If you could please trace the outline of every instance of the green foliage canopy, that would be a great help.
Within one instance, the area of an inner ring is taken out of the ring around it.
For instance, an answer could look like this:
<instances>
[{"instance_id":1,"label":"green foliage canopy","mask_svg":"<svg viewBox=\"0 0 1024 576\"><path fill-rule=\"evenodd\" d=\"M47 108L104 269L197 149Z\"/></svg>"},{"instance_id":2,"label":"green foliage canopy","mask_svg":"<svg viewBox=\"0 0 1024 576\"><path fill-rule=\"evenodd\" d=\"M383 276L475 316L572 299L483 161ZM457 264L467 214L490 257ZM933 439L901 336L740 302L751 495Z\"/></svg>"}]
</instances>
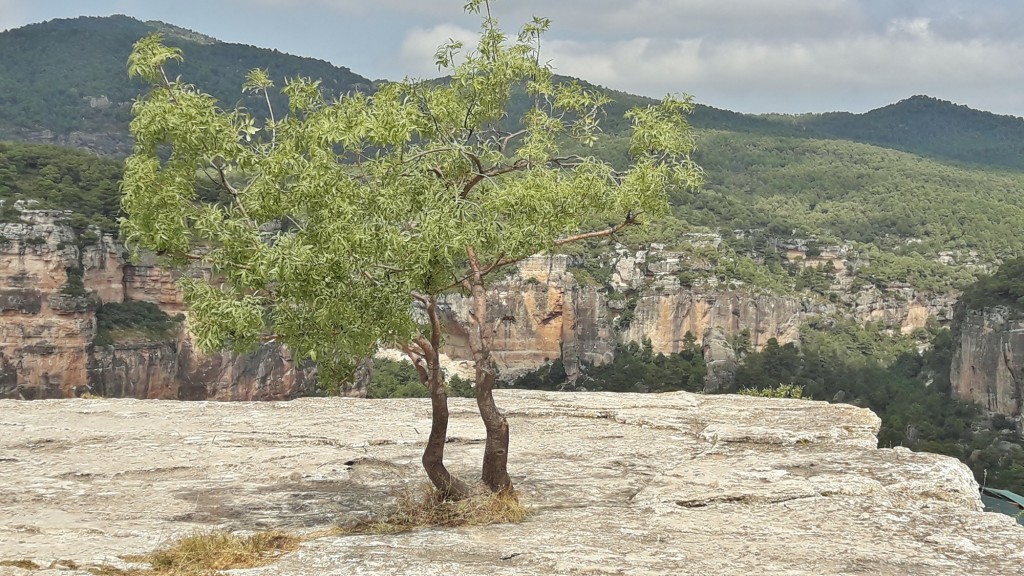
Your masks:
<instances>
[{"instance_id":1,"label":"green foliage canopy","mask_svg":"<svg viewBox=\"0 0 1024 576\"><path fill-rule=\"evenodd\" d=\"M549 67L540 64L537 52L546 21L536 18L510 39L487 17L477 46L454 65L461 44L444 45L435 55L438 66L451 72L449 84L411 80L384 84L373 96L355 93L328 102L317 81L294 77L282 88L289 109L257 118L250 110L221 108L215 98L180 80L168 78L164 66L182 56L154 34L137 42L129 61L129 72L150 81L152 89L134 105L131 130L138 144L125 167L122 234L130 249L148 248L178 263L199 259L214 269L218 282L182 280L200 347L249 346L271 334L334 375L379 344L402 345L424 331L409 313L411 302L463 287L473 271L482 276L533 254L666 214L668 187L695 187L702 173L689 157L694 147L685 116L693 108L690 100L668 97L661 104L631 111L630 168L622 173L593 156L559 154L560 141L593 142L604 97L575 83L554 84ZM510 132L501 129L511 92L522 84L534 102ZM224 188L231 202L198 202L196 171ZM267 77L254 71L244 89L264 93L273 89ZM583 228L597 217L608 227L590 231Z\"/></svg>"}]
</instances>

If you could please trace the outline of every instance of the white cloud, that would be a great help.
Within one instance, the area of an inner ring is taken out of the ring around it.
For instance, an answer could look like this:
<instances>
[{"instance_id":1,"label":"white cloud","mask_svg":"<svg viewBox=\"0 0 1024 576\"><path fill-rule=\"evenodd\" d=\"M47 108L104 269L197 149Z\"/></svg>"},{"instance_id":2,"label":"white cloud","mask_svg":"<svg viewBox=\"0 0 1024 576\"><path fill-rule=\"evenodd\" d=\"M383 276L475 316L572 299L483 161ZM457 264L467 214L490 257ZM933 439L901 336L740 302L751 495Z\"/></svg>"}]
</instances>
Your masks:
<instances>
[{"instance_id":1,"label":"white cloud","mask_svg":"<svg viewBox=\"0 0 1024 576\"><path fill-rule=\"evenodd\" d=\"M983 40L950 40L930 33L928 18L893 21L886 33L784 40L682 38L665 41L652 38L638 38L610 43L562 41L549 42L546 56L553 60L560 73L581 77L611 87L657 96L670 92L694 93L699 100L718 106L741 106L751 111L801 111L810 98L819 102L817 109L839 108L845 95L875 93L890 99L921 93L1003 109L1016 100L1018 113L1024 110L1013 86L1024 85L1024 73L1018 63L1024 60L1024 43Z\"/></svg>"},{"instance_id":2,"label":"white cloud","mask_svg":"<svg viewBox=\"0 0 1024 576\"><path fill-rule=\"evenodd\" d=\"M438 47L453 40L462 42L464 46L462 54L475 47L478 37L478 32L450 24L444 24L424 29L419 27L409 30L402 44L399 55L399 60L407 75L415 77L426 77L435 76L439 73L437 67L433 65L434 57Z\"/></svg>"},{"instance_id":3,"label":"white cloud","mask_svg":"<svg viewBox=\"0 0 1024 576\"><path fill-rule=\"evenodd\" d=\"M931 19L924 17L916 18L899 18L892 20L888 29L890 34L903 34L911 36L922 37L930 35Z\"/></svg>"}]
</instances>

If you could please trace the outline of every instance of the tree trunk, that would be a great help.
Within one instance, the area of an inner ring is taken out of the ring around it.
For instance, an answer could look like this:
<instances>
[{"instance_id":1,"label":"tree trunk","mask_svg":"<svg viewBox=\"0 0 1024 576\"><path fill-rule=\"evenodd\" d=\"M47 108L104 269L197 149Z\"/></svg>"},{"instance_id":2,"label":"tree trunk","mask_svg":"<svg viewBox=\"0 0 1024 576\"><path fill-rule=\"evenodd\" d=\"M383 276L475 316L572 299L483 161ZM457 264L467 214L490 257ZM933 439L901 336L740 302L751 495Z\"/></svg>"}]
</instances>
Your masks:
<instances>
[{"instance_id":1,"label":"tree trunk","mask_svg":"<svg viewBox=\"0 0 1024 576\"><path fill-rule=\"evenodd\" d=\"M480 360L477 361L476 388L476 398L480 414L486 428L486 439L482 470L482 481L493 493L513 489L507 466L509 442L509 427L506 419L496 406L492 393L495 381L494 366L488 355L483 367Z\"/></svg>"},{"instance_id":2,"label":"tree trunk","mask_svg":"<svg viewBox=\"0 0 1024 576\"><path fill-rule=\"evenodd\" d=\"M441 337L436 298L432 297L417 297L425 306L427 315L431 324L431 336L429 340L420 337L415 340L415 347L411 345L405 346L405 352L413 362L421 381L431 393L431 429L421 461L429 479L445 500L459 500L469 497L471 493L470 487L450 473L445 466L443 461L449 418L448 399L441 372L439 358L439 348Z\"/></svg>"},{"instance_id":3,"label":"tree trunk","mask_svg":"<svg viewBox=\"0 0 1024 576\"><path fill-rule=\"evenodd\" d=\"M446 442L449 417L449 412L446 393L443 384L431 389L432 420L430 434L422 458L422 463L429 479L435 488L440 492L445 500L460 500L466 498L470 495L470 490L467 485L449 472L443 462L444 450Z\"/></svg>"},{"instance_id":4,"label":"tree trunk","mask_svg":"<svg viewBox=\"0 0 1024 576\"><path fill-rule=\"evenodd\" d=\"M473 307L472 324L469 341L473 353L476 369L475 377L477 405L486 430L486 439L482 470L482 481L492 492L511 491L513 487L507 468L509 441L509 428L507 420L497 407L492 395L496 377L496 367L491 356L491 341L487 323L487 311L486 292L481 278L477 276L472 284L471 294Z\"/></svg>"}]
</instances>

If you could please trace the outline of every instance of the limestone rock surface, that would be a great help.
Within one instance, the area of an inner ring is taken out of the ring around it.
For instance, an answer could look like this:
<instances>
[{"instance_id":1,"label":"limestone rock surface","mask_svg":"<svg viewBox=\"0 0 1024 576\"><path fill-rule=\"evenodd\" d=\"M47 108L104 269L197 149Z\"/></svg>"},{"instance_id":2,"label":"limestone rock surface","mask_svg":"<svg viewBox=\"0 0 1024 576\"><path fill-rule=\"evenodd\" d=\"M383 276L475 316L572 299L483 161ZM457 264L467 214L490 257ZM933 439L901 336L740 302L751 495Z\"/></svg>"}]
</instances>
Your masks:
<instances>
[{"instance_id":1,"label":"limestone rock surface","mask_svg":"<svg viewBox=\"0 0 1024 576\"><path fill-rule=\"evenodd\" d=\"M866 409L806 401L676 393L657 395L499 391L497 401L508 413L512 430L510 465L514 482L533 515L523 524L422 530L401 534L314 538L272 565L231 573L250 576L319 575L546 575L551 574L710 575L1013 575L1024 565L1024 530L1008 516L982 512L976 485L966 467L952 458L900 449L876 449L877 417ZM45 567L58 560L124 566L121 555L143 553L179 535L201 528L315 530L382 508L397 492L424 481L418 462L429 427L429 401L308 398L288 402L234 403L116 400L0 401L0 560L31 559ZM455 473L472 477L481 462L484 432L471 400L453 399L446 460ZM34 572L32 576L84 576L86 572L53 568ZM0 568L0 574L26 574L15 568Z\"/></svg>"}]
</instances>

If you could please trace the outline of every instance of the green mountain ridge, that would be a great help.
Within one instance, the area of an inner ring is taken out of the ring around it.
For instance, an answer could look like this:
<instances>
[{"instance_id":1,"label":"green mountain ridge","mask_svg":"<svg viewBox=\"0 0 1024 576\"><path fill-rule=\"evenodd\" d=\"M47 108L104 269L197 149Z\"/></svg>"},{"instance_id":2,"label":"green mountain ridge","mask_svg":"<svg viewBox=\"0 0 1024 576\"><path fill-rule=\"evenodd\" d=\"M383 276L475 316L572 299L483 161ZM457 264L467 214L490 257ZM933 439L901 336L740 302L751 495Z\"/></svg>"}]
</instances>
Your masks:
<instances>
[{"instance_id":1,"label":"green mountain ridge","mask_svg":"<svg viewBox=\"0 0 1024 576\"><path fill-rule=\"evenodd\" d=\"M240 88L246 72L255 67L267 68L279 86L287 76L303 76L322 79L322 87L331 95L354 90L373 90L374 82L346 68L318 59L285 54L273 49L222 42L202 33L158 21L145 22L123 15L53 20L0 32L0 123L0 138L38 140L39 131L61 136L73 132L108 134L121 141L120 153L124 152L130 103L145 87L127 78L125 62L133 42L152 32L163 32L169 44L182 48L186 63L169 71L202 87L226 105L264 106L257 98L242 95ZM1024 119L980 111L928 96L917 96L858 115L846 112L793 115L768 114L758 115L743 114L699 104L691 121L698 128L777 137L847 140L895 149L952 163L1024 172ZM607 107L606 131L612 135L628 128L621 115L628 108L653 102L650 98L602 87L615 101ZM273 103L279 110L287 107L280 96Z\"/></svg>"},{"instance_id":2,"label":"green mountain ridge","mask_svg":"<svg viewBox=\"0 0 1024 576\"><path fill-rule=\"evenodd\" d=\"M738 241L733 250L758 262L778 260L766 247L764 238L811 238L830 243L854 242L871 263L863 269L863 280L878 285L903 281L926 290L946 291L964 286L975 277L974 267L998 263L1024 254L1024 234L1016 224L1024 219L1024 119L987 113L926 96L917 96L862 114L748 115L698 104L691 120L698 134L698 161L708 173L708 184L699 192L675 192L673 199L675 217L653 229L625 237L633 244L678 242L683 230L759 230L765 233L743 247ZM55 20L0 33L0 124L0 138L63 143L60 139L37 137L40 130L59 135L75 131L107 135L118 152L130 150L131 140L127 132L131 101L145 86L127 79L126 58L134 41L157 30L184 52L185 62L169 71L217 97L226 106L243 105L262 115L266 103L240 92L247 70L266 67L280 87L286 77L303 76L322 79L327 93L375 89L372 80L323 61L245 45L223 43L201 33L160 22L142 22L124 15ZM622 114L631 107L649 104L653 99L579 82L607 92L613 100L605 109L604 134L593 148L574 150L625 164L629 127ZM108 230L116 215L108 208L85 210ZM753 277L778 289L796 281L777 268L774 279ZM30 195L10 184L2 195L15 200ZM530 102L521 93L510 103L510 109L525 108ZM280 93L271 99L276 110L288 108ZM58 207L60 195L50 194L45 204Z\"/></svg>"},{"instance_id":3,"label":"green mountain ridge","mask_svg":"<svg viewBox=\"0 0 1024 576\"><path fill-rule=\"evenodd\" d=\"M370 88L373 81L325 61L285 54L276 50L216 41L207 36L162 22L144 22L125 16L109 16L55 20L0 32L0 137L22 139L27 133L45 130L58 134L75 131L110 134L128 140L127 128L131 102L146 88L141 81L128 79L126 64L133 42L153 32L165 33L168 43L182 49L187 57L183 65L170 67L169 73L196 82L226 105L265 106L261 100L243 95L240 88L248 71L257 67L268 69L276 82L283 83L284 77L300 75L322 79L322 88L331 93ZM273 105L286 109L285 98L278 96Z\"/></svg>"}]
</instances>

